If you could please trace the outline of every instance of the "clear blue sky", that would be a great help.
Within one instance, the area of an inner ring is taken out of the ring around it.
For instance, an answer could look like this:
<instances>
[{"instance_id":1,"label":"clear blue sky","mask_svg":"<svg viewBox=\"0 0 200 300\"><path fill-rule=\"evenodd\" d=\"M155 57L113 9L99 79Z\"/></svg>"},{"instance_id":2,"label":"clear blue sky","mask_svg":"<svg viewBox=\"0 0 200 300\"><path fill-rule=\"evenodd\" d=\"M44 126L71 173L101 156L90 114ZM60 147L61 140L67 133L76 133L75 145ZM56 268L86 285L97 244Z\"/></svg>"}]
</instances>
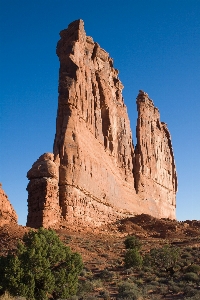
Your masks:
<instances>
[{"instance_id":1,"label":"clear blue sky","mask_svg":"<svg viewBox=\"0 0 200 300\"><path fill-rule=\"evenodd\" d=\"M200 0L122 0L108 1L75 0L0 0L0 177L0 181L19 217L19 224L25 225L27 213L27 196L26 187L28 182L26 174L36 159L45 152L52 152L55 129L58 93L57 91L59 62L55 52L57 42L59 38L59 32L67 27L70 22L80 18L84 20L86 33L91 37L114 58L114 67L120 70L119 77L125 86L123 93L131 123L134 144L136 144L135 131L137 113L135 100L139 89L146 91L160 111L162 121L166 122L171 133L178 175L179 189L177 196L177 220L194 219L200 220L200 91Z\"/></svg>"}]
</instances>

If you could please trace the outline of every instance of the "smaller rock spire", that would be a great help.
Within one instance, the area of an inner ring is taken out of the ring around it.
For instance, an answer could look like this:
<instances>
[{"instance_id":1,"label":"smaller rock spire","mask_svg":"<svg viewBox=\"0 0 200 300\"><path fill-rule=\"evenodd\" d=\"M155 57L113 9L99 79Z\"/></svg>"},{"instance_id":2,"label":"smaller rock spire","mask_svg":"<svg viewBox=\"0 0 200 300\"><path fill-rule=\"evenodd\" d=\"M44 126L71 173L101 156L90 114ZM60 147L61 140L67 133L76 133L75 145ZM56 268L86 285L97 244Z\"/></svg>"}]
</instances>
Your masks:
<instances>
[{"instance_id":1,"label":"smaller rock spire","mask_svg":"<svg viewBox=\"0 0 200 300\"><path fill-rule=\"evenodd\" d=\"M54 154L50 153L46 153L41 155L37 161L33 164L31 169L27 172L27 177L30 181L27 187L28 194L28 211L27 226L35 228L43 227L47 228L49 227L54 228L60 220L61 214L58 195L59 190L58 185L58 169L59 167L57 163L54 159Z\"/></svg>"},{"instance_id":2,"label":"smaller rock spire","mask_svg":"<svg viewBox=\"0 0 200 300\"><path fill-rule=\"evenodd\" d=\"M0 226L4 226L6 224L12 223L16 224L17 222L17 215L10 202L9 201L7 196L2 188L2 184L0 182Z\"/></svg>"}]
</instances>

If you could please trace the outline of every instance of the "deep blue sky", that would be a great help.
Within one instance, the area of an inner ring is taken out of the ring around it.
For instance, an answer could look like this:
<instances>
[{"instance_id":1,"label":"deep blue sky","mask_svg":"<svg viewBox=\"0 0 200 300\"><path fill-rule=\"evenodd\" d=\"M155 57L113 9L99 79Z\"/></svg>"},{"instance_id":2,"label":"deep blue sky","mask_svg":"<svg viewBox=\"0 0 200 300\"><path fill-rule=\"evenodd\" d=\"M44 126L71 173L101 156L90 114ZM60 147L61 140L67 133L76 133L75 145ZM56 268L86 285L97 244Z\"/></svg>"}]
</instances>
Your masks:
<instances>
[{"instance_id":1,"label":"deep blue sky","mask_svg":"<svg viewBox=\"0 0 200 300\"><path fill-rule=\"evenodd\" d=\"M98 1L70 0L0 0L0 152L0 181L19 217L19 224L25 225L27 213L27 196L26 187L28 182L26 174L36 159L45 152L52 152L55 129L58 93L57 91L59 62L55 52L57 42L59 38L59 32L67 27L70 22L80 18L84 20L86 33L91 37L114 58L114 65L120 72L119 77L124 85L123 95L128 109L135 144L135 129L137 113L135 101L139 88L147 92L160 111L162 121L166 122L171 133L178 175L179 189L177 196L177 220L194 219L200 219L200 72L200 0L194 0L104 0Z\"/></svg>"}]
</instances>

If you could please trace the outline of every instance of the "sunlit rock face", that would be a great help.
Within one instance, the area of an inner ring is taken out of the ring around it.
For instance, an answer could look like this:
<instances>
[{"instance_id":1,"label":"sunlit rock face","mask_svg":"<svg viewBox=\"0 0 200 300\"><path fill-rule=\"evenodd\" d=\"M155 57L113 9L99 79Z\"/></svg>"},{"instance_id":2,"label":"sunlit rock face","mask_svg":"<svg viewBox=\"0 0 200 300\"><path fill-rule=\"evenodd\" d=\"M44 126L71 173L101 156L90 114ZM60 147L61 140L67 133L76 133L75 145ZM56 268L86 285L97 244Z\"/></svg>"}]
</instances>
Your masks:
<instances>
[{"instance_id":1,"label":"sunlit rock face","mask_svg":"<svg viewBox=\"0 0 200 300\"><path fill-rule=\"evenodd\" d=\"M156 212L158 217L164 217L175 218L176 197L177 185L177 179L176 170L172 146L170 134L166 124L164 122L160 122L160 117L159 110L154 105L153 101L149 98L147 94L140 90L137 100L137 104L138 116L136 133L137 139L137 143L135 151L135 166L134 170L136 193L141 196L141 198L149 203L150 214L155 216Z\"/></svg>"},{"instance_id":2,"label":"sunlit rock face","mask_svg":"<svg viewBox=\"0 0 200 300\"><path fill-rule=\"evenodd\" d=\"M2 187L2 185L0 182L0 227L5 225L8 224L17 224L18 217L9 200L7 195L5 193Z\"/></svg>"},{"instance_id":3,"label":"sunlit rock face","mask_svg":"<svg viewBox=\"0 0 200 300\"><path fill-rule=\"evenodd\" d=\"M91 222L97 224L114 220L118 214L122 215L131 209L133 213L140 210L140 204L136 201L137 197L134 189L133 166L133 153L132 136L126 108L122 95L123 86L118 77L118 72L113 66L113 61L105 51L90 37L86 36L83 25L83 21L79 20L69 25L68 29L61 32L61 39L58 43L57 52L60 62L59 85L59 98L56 134L54 145L54 155L60 158L59 188L60 202L63 217L70 222Z\"/></svg>"},{"instance_id":4,"label":"sunlit rock face","mask_svg":"<svg viewBox=\"0 0 200 300\"><path fill-rule=\"evenodd\" d=\"M113 67L113 62L108 53L95 43L91 37L86 37L83 20L77 20L70 24L66 30L61 31L57 49L57 54L60 60L59 81L59 95L55 137L53 151L53 160L58 168L57 185L58 204L60 209L60 217L57 208L53 223L66 223L70 224L99 226L125 216L143 213L147 213L157 217L166 217L175 218L175 203L176 181L175 167L169 132L164 124L160 122L158 111L150 100L155 113L150 112L148 105L143 105L143 101L138 99L149 96L141 91L137 99L138 109L137 141L136 152L134 149L129 119L122 95L123 86L118 77L118 71ZM29 179L34 180L54 177L48 175L44 176L44 169L41 177L37 167L33 165L28 174ZM44 227L45 212L47 208L43 206L40 217L37 217L37 224L41 223ZM29 210L28 219L32 212L31 206L36 202L29 193ZM146 163L148 156L156 154L160 162L152 157L151 163ZM146 124L146 120L152 123L154 127L154 134L152 134L152 127ZM145 141L151 135L154 142ZM31 223L34 228L34 217L31 217ZM35 181L33 190L36 190L37 182ZM139 119L145 119L145 126ZM45 190L42 197L46 199ZM158 143L163 144L160 150ZM144 139L147 146L142 145ZM158 130L157 120L160 125ZM33 189L28 186L28 191ZM29 176L33 172L35 176ZM38 204L43 201L38 200Z\"/></svg>"}]
</instances>

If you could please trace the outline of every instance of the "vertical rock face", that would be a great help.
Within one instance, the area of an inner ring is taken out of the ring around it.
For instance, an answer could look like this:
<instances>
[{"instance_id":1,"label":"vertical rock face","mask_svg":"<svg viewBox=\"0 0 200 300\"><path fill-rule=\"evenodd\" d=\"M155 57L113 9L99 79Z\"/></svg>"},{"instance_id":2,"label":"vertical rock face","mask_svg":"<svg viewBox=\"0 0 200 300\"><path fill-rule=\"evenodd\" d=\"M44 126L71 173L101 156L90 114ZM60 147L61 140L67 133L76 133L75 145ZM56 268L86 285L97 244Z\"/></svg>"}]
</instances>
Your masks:
<instances>
[{"instance_id":1,"label":"vertical rock face","mask_svg":"<svg viewBox=\"0 0 200 300\"><path fill-rule=\"evenodd\" d=\"M28 173L28 177L31 181L28 186L29 197L28 202L29 209L28 220L28 226L45 226L62 222L82 225L91 224L98 226L124 216L145 213L158 217L166 217L175 218L175 205L176 177L174 161L169 132L164 124L160 122L158 111L146 94L141 92L137 99L138 109L137 144L135 152L133 145L129 119L122 95L123 86L118 77L118 72L113 65L113 61L107 52L85 34L83 20L78 20L70 24L67 29L60 32L61 38L57 46L57 54L60 60L59 81L59 95L55 137L53 151L51 159L42 157L36 162ZM51 173L47 161L59 171L59 176ZM54 196L49 196L48 191L54 185ZM53 210L51 202L56 206ZM43 171L41 163L45 166Z\"/></svg>"},{"instance_id":2,"label":"vertical rock face","mask_svg":"<svg viewBox=\"0 0 200 300\"><path fill-rule=\"evenodd\" d=\"M145 200L149 203L150 214L160 217L167 216L174 219L175 214L176 200L177 182L177 178L174 158L170 134L165 123L160 121L159 110L155 107L153 102L146 93L140 91L137 100L137 105L138 115L136 135L137 137L137 143L135 151L135 166L134 173L137 193Z\"/></svg>"},{"instance_id":3,"label":"vertical rock face","mask_svg":"<svg viewBox=\"0 0 200 300\"><path fill-rule=\"evenodd\" d=\"M1 183L0 184L0 226L5 226L3 225L11 223L16 224L17 222L17 215L8 199L8 198L3 189Z\"/></svg>"},{"instance_id":4,"label":"vertical rock face","mask_svg":"<svg viewBox=\"0 0 200 300\"><path fill-rule=\"evenodd\" d=\"M41 155L37 161L33 164L32 168L28 171L27 176L30 181L27 187L28 195L28 211L27 226L31 227L38 228L42 226L47 228L52 227L60 220L60 210L58 194L58 166L54 159L54 155L50 153L46 153Z\"/></svg>"},{"instance_id":5,"label":"vertical rock face","mask_svg":"<svg viewBox=\"0 0 200 300\"><path fill-rule=\"evenodd\" d=\"M85 33L82 20L71 23L67 29L60 32L61 38L57 46L57 52L60 62L59 85L59 98L56 133L54 145L54 153L55 157L59 156L60 160L59 186L60 202L63 217L70 222L92 222L99 223L115 218L116 213L125 213L131 205L134 210L134 180L132 172L133 168L133 151L132 138L128 116L122 96L122 90L123 86L118 77L118 72L113 66L113 61L105 51L89 37Z\"/></svg>"}]
</instances>

